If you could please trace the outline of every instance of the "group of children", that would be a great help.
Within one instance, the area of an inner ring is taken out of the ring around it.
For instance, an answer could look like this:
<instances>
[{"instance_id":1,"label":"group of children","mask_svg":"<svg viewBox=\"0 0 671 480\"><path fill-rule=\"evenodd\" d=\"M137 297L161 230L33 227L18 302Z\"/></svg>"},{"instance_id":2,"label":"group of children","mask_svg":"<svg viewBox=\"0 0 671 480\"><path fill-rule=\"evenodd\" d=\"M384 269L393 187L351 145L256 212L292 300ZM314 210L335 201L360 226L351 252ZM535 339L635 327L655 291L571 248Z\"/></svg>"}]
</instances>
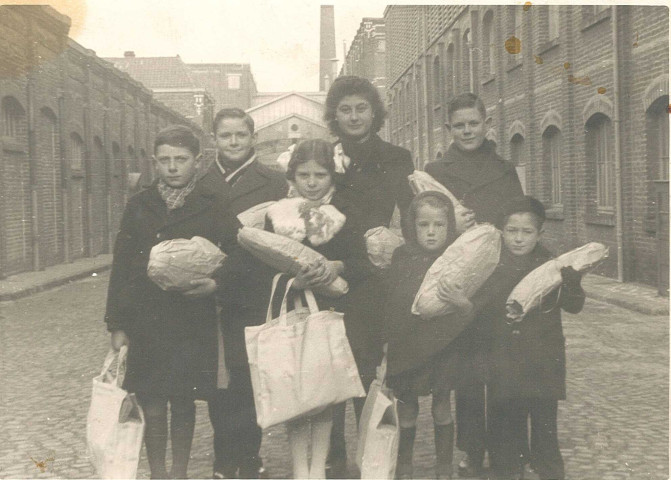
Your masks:
<instances>
[{"instance_id":1,"label":"group of children","mask_svg":"<svg viewBox=\"0 0 671 480\"><path fill-rule=\"evenodd\" d=\"M440 192L425 192L415 196L406 212L402 212L402 232L406 243L394 252L390 268L381 275L385 310L377 312L388 347L388 383L398 400L400 431L397 477L412 478L412 458L420 396L432 394L437 478L451 478L455 428L451 413L450 392L460 389L462 378L472 374L468 360L474 355L468 341L477 336L487 392L489 433L487 444L492 472L498 478L517 478L528 461L543 479L564 479L563 465L557 439L557 400L564 398L564 344L559 310L580 311L584 298L578 273L569 269L562 272L564 283L559 293L546 298L542 306L518 323L507 320L505 306L507 295L525 275L551 257L540 243L545 215L542 203L515 190L509 202L476 200L468 181L486 187L481 178L508 178L511 170L502 163L500 175L476 158L486 146L484 107L476 96L460 96L450 105L449 114L457 164L470 161L462 192L453 184L445 185L475 211L475 220L495 222L502 232L503 244L499 265L486 283L470 300L448 279L441 282L438 295L458 308L448 316L425 319L411 313L411 304L430 265L459 237L453 203ZM233 244L232 237L239 225L211 201L194 183L199 151L191 135L179 128L159 133L154 147L158 184L129 201L117 242L108 303L107 321L115 349L130 342L128 388L138 392L147 418L147 449L153 477L168 477L164 466L168 402L172 411L173 478L185 478L194 422L192 380L184 377L188 371L215 372L216 343L214 292L224 301L231 301L238 289L260 289L269 286L254 279L270 279L274 274ZM305 267L293 280L294 291L328 285L338 274L353 284L370 274L358 213L336 187L333 145L323 140L307 140L295 146L288 164L289 197L306 200L301 217L330 204L346 218L316 245L307 236L301 241L323 254L327 261ZM187 292L163 292L146 278L146 262L151 246L165 239L203 235L219 244L230 255L215 280L200 282ZM333 414L329 408L308 418L292 421L288 426L295 478L324 478ZM227 343L227 360L233 350L244 356L244 323L232 323L223 330L235 343ZM320 309L348 310L348 294L338 299L318 297ZM266 228L281 233L280 224L287 219L268 217ZM185 386L179 395L163 384L175 381ZM527 419L531 418L531 447L527 439ZM164 317L174 319L166 325ZM197 334L189 330L198 325Z\"/></svg>"}]
</instances>

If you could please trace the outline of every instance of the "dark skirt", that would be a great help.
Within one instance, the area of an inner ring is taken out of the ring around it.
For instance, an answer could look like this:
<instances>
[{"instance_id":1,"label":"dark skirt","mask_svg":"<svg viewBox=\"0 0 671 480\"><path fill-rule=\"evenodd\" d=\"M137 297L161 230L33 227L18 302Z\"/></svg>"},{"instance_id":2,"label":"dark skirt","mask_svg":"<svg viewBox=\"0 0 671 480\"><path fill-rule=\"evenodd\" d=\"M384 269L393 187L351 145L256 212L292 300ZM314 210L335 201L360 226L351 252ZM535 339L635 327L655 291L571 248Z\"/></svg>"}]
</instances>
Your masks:
<instances>
[{"instance_id":1,"label":"dark skirt","mask_svg":"<svg viewBox=\"0 0 671 480\"><path fill-rule=\"evenodd\" d=\"M451 348L446 348L432 357L420 367L400 373L400 374L388 377L387 384L393 390L394 394L399 400L412 399L417 397L430 395L449 396L450 392L454 387L455 382L454 353Z\"/></svg>"}]
</instances>

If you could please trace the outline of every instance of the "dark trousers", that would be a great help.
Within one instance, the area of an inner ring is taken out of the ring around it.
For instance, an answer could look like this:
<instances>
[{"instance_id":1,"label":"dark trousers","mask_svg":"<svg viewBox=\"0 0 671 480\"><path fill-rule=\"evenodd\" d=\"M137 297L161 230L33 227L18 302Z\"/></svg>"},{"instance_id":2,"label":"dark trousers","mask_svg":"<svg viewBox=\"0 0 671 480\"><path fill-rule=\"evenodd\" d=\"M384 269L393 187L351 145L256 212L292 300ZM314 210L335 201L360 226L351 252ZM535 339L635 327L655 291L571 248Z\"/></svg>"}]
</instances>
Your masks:
<instances>
[{"instance_id":1,"label":"dark trousers","mask_svg":"<svg viewBox=\"0 0 671 480\"><path fill-rule=\"evenodd\" d=\"M330 443L329 460L332 464L340 462L346 462L347 456L345 437L345 424L346 402L334 406L333 415L333 424L331 432ZM359 355L355 352L353 352L364 390L367 393L370 386L376 375L376 368L379 363L377 356L369 356ZM352 399L354 409L358 426L358 424L365 402L365 397L361 397Z\"/></svg>"},{"instance_id":2,"label":"dark trousers","mask_svg":"<svg viewBox=\"0 0 671 480\"><path fill-rule=\"evenodd\" d=\"M256 422L256 416L252 386L248 368L231 368L229 388L217 391L208 404L209 415L214 432L214 470L232 477L239 468L239 478L254 478L258 476L258 470L262 463L259 456L262 438L262 431Z\"/></svg>"},{"instance_id":3,"label":"dark trousers","mask_svg":"<svg viewBox=\"0 0 671 480\"><path fill-rule=\"evenodd\" d=\"M529 463L542 480L564 480L564 465L558 443L557 426L557 400L549 399L508 398L491 402L491 446L490 450L492 469L498 479L510 478L519 473L525 463ZM528 419L530 420L531 432L528 432Z\"/></svg>"},{"instance_id":4,"label":"dark trousers","mask_svg":"<svg viewBox=\"0 0 671 480\"><path fill-rule=\"evenodd\" d=\"M469 460L474 467L478 468L482 466L487 445L486 399L484 382L475 380L462 384L455 390L455 404L457 435L457 447L468 454Z\"/></svg>"}]
</instances>

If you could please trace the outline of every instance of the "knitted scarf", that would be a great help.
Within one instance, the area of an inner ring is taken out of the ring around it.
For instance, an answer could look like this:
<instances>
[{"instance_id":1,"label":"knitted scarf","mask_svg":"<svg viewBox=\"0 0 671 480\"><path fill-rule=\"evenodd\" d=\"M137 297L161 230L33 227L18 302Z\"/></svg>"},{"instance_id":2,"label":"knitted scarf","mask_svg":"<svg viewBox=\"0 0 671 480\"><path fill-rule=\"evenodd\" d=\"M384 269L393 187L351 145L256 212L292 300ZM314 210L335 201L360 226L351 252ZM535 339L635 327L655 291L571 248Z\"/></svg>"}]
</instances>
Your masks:
<instances>
[{"instance_id":1,"label":"knitted scarf","mask_svg":"<svg viewBox=\"0 0 671 480\"><path fill-rule=\"evenodd\" d=\"M186 186L179 188L175 188L168 186L161 178L157 185L158 190L169 211L180 208L184 205L186 198L193 190L196 184L196 178L194 177Z\"/></svg>"}]
</instances>

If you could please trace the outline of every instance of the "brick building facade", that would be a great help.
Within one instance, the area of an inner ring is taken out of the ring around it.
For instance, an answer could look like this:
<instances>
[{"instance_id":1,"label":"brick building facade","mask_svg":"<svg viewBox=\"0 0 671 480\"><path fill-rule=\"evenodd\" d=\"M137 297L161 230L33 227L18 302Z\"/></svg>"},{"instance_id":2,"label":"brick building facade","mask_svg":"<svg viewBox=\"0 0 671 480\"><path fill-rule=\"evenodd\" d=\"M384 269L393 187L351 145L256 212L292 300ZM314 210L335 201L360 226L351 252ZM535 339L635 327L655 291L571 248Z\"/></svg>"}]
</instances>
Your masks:
<instances>
[{"instance_id":1,"label":"brick building facade","mask_svg":"<svg viewBox=\"0 0 671 480\"><path fill-rule=\"evenodd\" d=\"M187 64L192 78L196 85L206 89L211 95L214 101L214 113L226 106L231 106L240 108L244 110L251 107L257 91L256 84L249 64L221 63L214 64Z\"/></svg>"},{"instance_id":2,"label":"brick building facade","mask_svg":"<svg viewBox=\"0 0 671 480\"><path fill-rule=\"evenodd\" d=\"M669 50L668 8L659 6L435 6L389 6L385 11L386 36L388 129L392 142L410 149L419 169L445 150L451 141L445 125L447 101L458 92L473 91L482 96L493 125L487 136L497 142L499 153L516 164L527 192L541 199L549 210L544 241L558 253L594 240L610 246L610 257L598 272L624 280L659 285L662 292L668 292L668 156L669 134L668 62Z\"/></svg>"},{"instance_id":3,"label":"brick building facade","mask_svg":"<svg viewBox=\"0 0 671 480\"><path fill-rule=\"evenodd\" d=\"M386 48L384 19L380 18L364 17L346 55L340 74L360 76L369 80L378 88L382 97L384 98L386 83L386 69L385 52Z\"/></svg>"},{"instance_id":4,"label":"brick building facade","mask_svg":"<svg viewBox=\"0 0 671 480\"><path fill-rule=\"evenodd\" d=\"M154 136L159 129L174 123L186 124L202 135L202 129L155 99L149 90L68 37L70 20L50 7L34 6L1 6L0 12L0 155L0 277L42 268L81 257L110 252L126 200L140 177L152 179L151 159Z\"/></svg>"}]
</instances>

